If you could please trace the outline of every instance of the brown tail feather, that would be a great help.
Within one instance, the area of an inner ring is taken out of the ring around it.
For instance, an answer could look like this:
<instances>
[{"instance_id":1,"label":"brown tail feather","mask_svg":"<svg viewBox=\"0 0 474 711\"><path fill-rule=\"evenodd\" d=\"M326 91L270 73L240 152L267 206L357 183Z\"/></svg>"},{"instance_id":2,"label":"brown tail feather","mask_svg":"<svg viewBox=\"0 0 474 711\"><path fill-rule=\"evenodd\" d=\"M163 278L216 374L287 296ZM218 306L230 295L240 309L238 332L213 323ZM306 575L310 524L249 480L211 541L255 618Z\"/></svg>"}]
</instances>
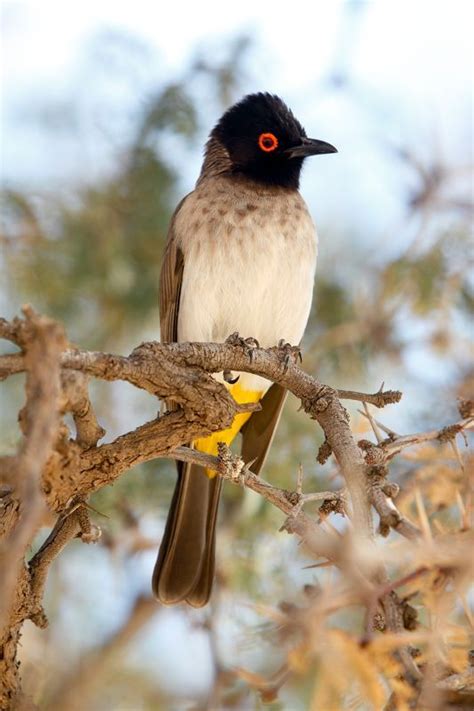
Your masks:
<instances>
[{"instance_id":1,"label":"brown tail feather","mask_svg":"<svg viewBox=\"0 0 474 711\"><path fill-rule=\"evenodd\" d=\"M220 477L210 479L202 468L187 464L178 466L178 479L171 504L163 537L153 575L152 584L154 593L161 602L169 605L185 601L196 608L206 604L211 593L214 570L215 544L215 528L222 481Z\"/></svg>"},{"instance_id":2,"label":"brown tail feather","mask_svg":"<svg viewBox=\"0 0 474 711\"><path fill-rule=\"evenodd\" d=\"M264 464L281 416L282 411L287 395L287 391L279 385L273 384L261 400L261 409L253 415L243 426L241 430L242 436L242 447L241 452L243 460L247 463L253 462L251 469L253 473L258 475Z\"/></svg>"}]
</instances>

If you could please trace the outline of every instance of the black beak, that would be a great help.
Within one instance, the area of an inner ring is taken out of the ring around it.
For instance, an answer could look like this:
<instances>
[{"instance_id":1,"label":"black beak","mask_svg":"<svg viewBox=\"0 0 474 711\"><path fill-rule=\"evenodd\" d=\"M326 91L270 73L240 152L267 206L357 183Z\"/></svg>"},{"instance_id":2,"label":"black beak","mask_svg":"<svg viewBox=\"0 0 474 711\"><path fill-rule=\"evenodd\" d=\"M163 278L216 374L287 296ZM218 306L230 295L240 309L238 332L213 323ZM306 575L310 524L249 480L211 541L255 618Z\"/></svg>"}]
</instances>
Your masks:
<instances>
[{"instance_id":1,"label":"black beak","mask_svg":"<svg viewBox=\"0 0 474 711\"><path fill-rule=\"evenodd\" d=\"M300 144L290 148L285 151L286 155L291 158L302 158L320 154L336 153L337 149L329 143L320 140L303 137Z\"/></svg>"}]
</instances>

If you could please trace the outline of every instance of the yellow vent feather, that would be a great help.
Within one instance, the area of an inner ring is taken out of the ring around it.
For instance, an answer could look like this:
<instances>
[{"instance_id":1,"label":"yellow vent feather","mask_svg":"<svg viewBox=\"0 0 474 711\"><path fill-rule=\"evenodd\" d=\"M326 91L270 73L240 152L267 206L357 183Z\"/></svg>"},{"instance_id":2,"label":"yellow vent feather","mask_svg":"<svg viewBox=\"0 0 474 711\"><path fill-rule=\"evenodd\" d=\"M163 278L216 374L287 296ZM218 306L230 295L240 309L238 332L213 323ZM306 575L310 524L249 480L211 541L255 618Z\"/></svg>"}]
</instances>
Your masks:
<instances>
[{"instance_id":1,"label":"yellow vent feather","mask_svg":"<svg viewBox=\"0 0 474 711\"><path fill-rule=\"evenodd\" d=\"M208 437L195 440L194 446L198 451L216 456L218 452L218 443L223 442L228 445L230 445L252 413L240 413L236 415L230 428L214 433ZM249 390L243 389L239 381L237 383L229 387L229 392L238 404L253 402L259 402L263 394L262 391ZM213 478L216 474L215 471L207 469L206 473L209 478Z\"/></svg>"}]
</instances>

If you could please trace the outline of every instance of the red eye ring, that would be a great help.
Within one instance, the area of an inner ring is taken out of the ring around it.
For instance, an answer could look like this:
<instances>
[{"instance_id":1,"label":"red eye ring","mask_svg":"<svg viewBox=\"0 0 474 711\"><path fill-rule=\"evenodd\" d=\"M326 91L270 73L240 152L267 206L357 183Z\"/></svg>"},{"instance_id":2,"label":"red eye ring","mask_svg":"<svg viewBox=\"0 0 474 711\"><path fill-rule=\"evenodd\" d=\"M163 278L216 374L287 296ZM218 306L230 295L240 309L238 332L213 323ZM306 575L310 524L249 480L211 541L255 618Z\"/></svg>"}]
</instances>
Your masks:
<instances>
[{"instance_id":1,"label":"red eye ring","mask_svg":"<svg viewBox=\"0 0 474 711\"><path fill-rule=\"evenodd\" d=\"M273 133L262 133L259 137L258 142L260 149L266 152L271 152L275 150L278 146L278 140Z\"/></svg>"}]
</instances>

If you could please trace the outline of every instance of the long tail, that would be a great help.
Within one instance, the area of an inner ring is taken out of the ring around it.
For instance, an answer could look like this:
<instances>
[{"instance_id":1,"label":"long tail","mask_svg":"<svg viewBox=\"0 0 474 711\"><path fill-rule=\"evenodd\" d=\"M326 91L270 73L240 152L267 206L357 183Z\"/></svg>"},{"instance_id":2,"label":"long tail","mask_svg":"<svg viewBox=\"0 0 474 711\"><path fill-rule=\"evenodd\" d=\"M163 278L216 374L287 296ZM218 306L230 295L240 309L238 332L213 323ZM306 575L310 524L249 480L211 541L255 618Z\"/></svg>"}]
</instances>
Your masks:
<instances>
[{"instance_id":1,"label":"long tail","mask_svg":"<svg viewBox=\"0 0 474 711\"><path fill-rule=\"evenodd\" d=\"M178 479L169 511L164 534L153 574L152 583L154 594L163 603L169 605L185 601L193 607L203 607L210 597L214 573L215 549L215 530L222 480L214 471L188 464L178 464ZM250 413L239 413L235 417L231 427L194 442L194 446L200 451L216 455L218 450L218 441L230 444L250 417ZM229 389L236 402L258 402L262 395L261 391L244 390L238 382ZM271 440L267 443L263 445L265 452Z\"/></svg>"},{"instance_id":2,"label":"long tail","mask_svg":"<svg viewBox=\"0 0 474 711\"><path fill-rule=\"evenodd\" d=\"M162 603L170 605L185 601L194 607L203 607L207 602L211 592L214 573L215 545L215 529L222 481L221 477L208 478L205 469L194 465L180 464L178 468L178 478L169 512L165 530L153 575L152 584L154 594Z\"/></svg>"}]
</instances>

